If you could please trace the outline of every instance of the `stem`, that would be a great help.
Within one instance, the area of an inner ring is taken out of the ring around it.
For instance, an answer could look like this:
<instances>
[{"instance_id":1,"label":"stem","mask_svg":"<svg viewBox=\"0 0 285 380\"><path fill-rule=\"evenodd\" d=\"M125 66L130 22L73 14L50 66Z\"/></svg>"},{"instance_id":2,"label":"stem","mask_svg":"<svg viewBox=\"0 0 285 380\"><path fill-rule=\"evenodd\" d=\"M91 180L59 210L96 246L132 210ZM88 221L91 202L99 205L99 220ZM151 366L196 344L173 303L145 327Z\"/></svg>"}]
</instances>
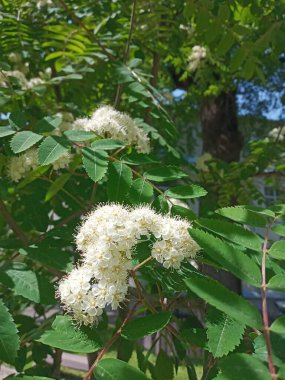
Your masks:
<instances>
[{"instance_id":1,"label":"stem","mask_svg":"<svg viewBox=\"0 0 285 380\"><path fill-rule=\"evenodd\" d=\"M14 232L22 242L25 246L28 245L29 241L28 237L26 235L19 225L17 223L9 212L3 201L0 198L0 212L2 215L4 219Z\"/></svg>"},{"instance_id":2,"label":"stem","mask_svg":"<svg viewBox=\"0 0 285 380\"><path fill-rule=\"evenodd\" d=\"M154 258L151 256L149 256L149 257L137 265L131 269L131 272L135 272L145 264Z\"/></svg>"},{"instance_id":3,"label":"stem","mask_svg":"<svg viewBox=\"0 0 285 380\"><path fill-rule=\"evenodd\" d=\"M265 235L262 251L262 306L263 328L266 344L268 356L268 365L271 377L273 380L277 379L277 377L272 355L272 348L270 338L269 323L267 303L266 294L266 262L267 248L269 236L271 225L267 229Z\"/></svg>"},{"instance_id":4,"label":"stem","mask_svg":"<svg viewBox=\"0 0 285 380\"><path fill-rule=\"evenodd\" d=\"M139 302L136 302L129 311L125 319L120 327L116 332L106 344L102 350L100 352L95 361L83 379L84 380L89 380L92 374L98 363L108 351L113 344L119 337L121 333L122 328L125 326L132 316Z\"/></svg>"},{"instance_id":5,"label":"stem","mask_svg":"<svg viewBox=\"0 0 285 380\"><path fill-rule=\"evenodd\" d=\"M130 20L130 25L127 42L126 42L124 54L123 59L123 63L126 63L128 59L129 55L130 46L132 34L134 29L135 20L136 6L136 0L133 0L133 4L132 9ZM123 88L121 84L120 83L117 87L114 104L114 108L118 108L120 103L122 94Z\"/></svg>"},{"instance_id":6,"label":"stem","mask_svg":"<svg viewBox=\"0 0 285 380\"><path fill-rule=\"evenodd\" d=\"M60 371L61 367L62 356L63 352L61 349L55 349L54 366L53 377L56 379L60 380L61 375Z\"/></svg>"}]
</instances>

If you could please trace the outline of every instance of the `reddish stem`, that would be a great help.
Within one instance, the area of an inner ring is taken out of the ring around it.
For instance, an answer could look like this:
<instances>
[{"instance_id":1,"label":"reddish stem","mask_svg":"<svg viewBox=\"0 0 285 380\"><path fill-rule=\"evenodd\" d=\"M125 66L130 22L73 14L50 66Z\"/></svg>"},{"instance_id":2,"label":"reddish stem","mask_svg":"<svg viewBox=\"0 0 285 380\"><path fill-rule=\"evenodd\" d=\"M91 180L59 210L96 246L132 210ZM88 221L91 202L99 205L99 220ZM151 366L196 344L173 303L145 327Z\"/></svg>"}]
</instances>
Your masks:
<instances>
[{"instance_id":1,"label":"reddish stem","mask_svg":"<svg viewBox=\"0 0 285 380\"><path fill-rule=\"evenodd\" d=\"M136 302L129 311L125 319L120 327L112 337L106 344L102 350L100 352L95 361L83 379L84 380L89 380L92 374L98 363L108 351L110 348L119 337L121 333L122 328L125 326L132 316L139 302Z\"/></svg>"}]
</instances>

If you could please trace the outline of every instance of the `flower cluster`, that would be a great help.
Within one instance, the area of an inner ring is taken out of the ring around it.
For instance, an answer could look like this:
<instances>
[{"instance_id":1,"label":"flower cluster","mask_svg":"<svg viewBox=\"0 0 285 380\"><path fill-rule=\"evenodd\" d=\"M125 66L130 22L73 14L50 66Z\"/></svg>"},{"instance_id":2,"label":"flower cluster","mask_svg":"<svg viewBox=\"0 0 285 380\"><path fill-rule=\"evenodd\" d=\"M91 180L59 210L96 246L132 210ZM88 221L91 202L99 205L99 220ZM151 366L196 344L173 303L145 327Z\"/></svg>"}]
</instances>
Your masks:
<instances>
[{"instance_id":1,"label":"flower cluster","mask_svg":"<svg viewBox=\"0 0 285 380\"><path fill-rule=\"evenodd\" d=\"M202 60L206 58L206 50L205 48L198 45L197 45L192 48L192 51L189 57L189 63L188 70L193 71L197 70Z\"/></svg>"},{"instance_id":2,"label":"flower cluster","mask_svg":"<svg viewBox=\"0 0 285 380\"><path fill-rule=\"evenodd\" d=\"M125 300L128 289L128 276L132 266L132 255L133 249L143 236L154 241L150 255L166 268L178 269L182 261L195 256L199 248L187 231L192 225L187 221L158 214L149 207L139 207L132 209L114 204L100 206L88 216L78 231L76 238L77 247L82 253L82 265L74 270L59 283L58 294L66 310L71 313L78 322L85 324L92 324L96 322L106 306L110 305L112 309L117 309L120 303Z\"/></svg>"},{"instance_id":3,"label":"flower cluster","mask_svg":"<svg viewBox=\"0 0 285 380\"><path fill-rule=\"evenodd\" d=\"M35 169L39 166L38 157L38 152L36 148L31 148L24 153L20 155L16 156L12 156L9 160L7 170L7 175L13 182L17 182L23 178L31 171ZM68 153L65 154L58 159L52 163L53 169L56 170L62 169L67 167L71 160L71 155Z\"/></svg>"},{"instance_id":4,"label":"flower cluster","mask_svg":"<svg viewBox=\"0 0 285 380\"><path fill-rule=\"evenodd\" d=\"M128 115L115 110L112 106L102 106L95 111L90 118L83 118L75 120L74 125L74 129L84 130L93 132L102 137L106 137L106 136L126 142L129 145L134 145L139 153L150 153L150 141L143 129L139 128L135 123L133 119Z\"/></svg>"},{"instance_id":5,"label":"flower cluster","mask_svg":"<svg viewBox=\"0 0 285 380\"><path fill-rule=\"evenodd\" d=\"M28 80L23 72L18 70L14 70L12 71L2 71L2 73L0 73L0 86L6 88L8 87L8 83L7 83L10 79L10 77L16 78L20 86L23 90L29 90L33 88L34 87L41 85L45 83L42 79L38 77L32 78Z\"/></svg>"},{"instance_id":6,"label":"flower cluster","mask_svg":"<svg viewBox=\"0 0 285 380\"><path fill-rule=\"evenodd\" d=\"M272 129L269 133L269 138L274 139L272 140L276 140L283 141L285 138L285 126L281 127Z\"/></svg>"}]
</instances>

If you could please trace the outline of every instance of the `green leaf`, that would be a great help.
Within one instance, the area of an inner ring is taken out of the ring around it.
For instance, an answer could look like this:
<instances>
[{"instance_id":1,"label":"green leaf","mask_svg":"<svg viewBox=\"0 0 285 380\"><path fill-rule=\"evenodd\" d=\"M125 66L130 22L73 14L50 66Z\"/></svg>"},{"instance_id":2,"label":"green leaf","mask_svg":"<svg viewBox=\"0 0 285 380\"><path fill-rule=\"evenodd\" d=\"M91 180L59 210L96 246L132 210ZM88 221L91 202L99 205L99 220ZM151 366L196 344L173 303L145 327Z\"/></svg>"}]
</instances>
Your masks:
<instances>
[{"instance_id":1,"label":"green leaf","mask_svg":"<svg viewBox=\"0 0 285 380\"><path fill-rule=\"evenodd\" d=\"M18 190L23 188L28 184L32 182L43 175L49 168L50 167L46 166L44 167L39 167L36 169L28 173L22 181L21 180L17 186L17 188Z\"/></svg>"},{"instance_id":2,"label":"green leaf","mask_svg":"<svg viewBox=\"0 0 285 380\"><path fill-rule=\"evenodd\" d=\"M188 328L184 330L184 328L181 332L182 337L189 343L192 345L190 346L196 346L204 348L208 348L206 346L207 341L206 330L202 328L198 328L194 327L196 328Z\"/></svg>"},{"instance_id":3,"label":"green leaf","mask_svg":"<svg viewBox=\"0 0 285 380\"><path fill-rule=\"evenodd\" d=\"M261 275L260 270L257 264L243 252L208 233L198 229L190 229L189 232L192 237L199 245L202 248L208 253L209 257L223 266L227 270L231 272L241 279L254 286L260 286L261 282Z\"/></svg>"},{"instance_id":4,"label":"green leaf","mask_svg":"<svg viewBox=\"0 0 285 380\"><path fill-rule=\"evenodd\" d=\"M273 358L273 362L278 366L282 364L281 363L280 359L283 360L285 359L285 353L284 349L285 341L285 334L280 334L273 331L271 331L270 334L270 339L272 351ZM253 342L254 346L255 356L267 364L268 360L268 355L266 341L264 335L265 334L263 334L256 337Z\"/></svg>"},{"instance_id":5,"label":"green leaf","mask_svg":"<svg viewBox=\"0 0 285 380\"><path fill-rule=\"evenodd\" d=\"M77 142L81 142L91 140L97 137L96 136L94 133L88 131L72 130L68 130L64 132L64 134L69 140Z\"/></svg>"},{"instance_id":6,"label":"green leaf","mask_svg":"<svg viewBox=\"0 0 285 380\"><path fill-rule=\"evenodd\" d=\"M21 129L26 127L26 121L27 121L25 113L21 112L23 111L16 110L18 111L14 111L9 115L9 119L8 119L12 127L16 128L17 129Z\"/></svg>"},{"instance_id":7,"label":"green leaf","mask_svg":"<svg viewBox=\"0 0 285 380\"><path fill-rule=\"evenodd\" d=\"M44 377L34 376L28 376L22 375L24 376L18 375L20 376L10 377L8 378L23 380L54 380L51 378Z\"/></svg>"},{"instance_id":8,"label":"green leaf","mask_svg":"<svg viewBox=\"0 0 285 380\"><path fill-rule=\"evenodd\" d=\"M212 353L215 358L223 356L234 350L236 346L240 343L245 329L245 325L232 318L228 315L212 307L209 307L207 315L207 324L208 350Z\"/></svg>"},{"instance_id":9,"label":"green leaf","mask_svg":"<svg viewBox=\"0 0 285 380\"><path fill-rule=\"evenodd\" d=\"M68 140L62 137L52 136L48 136L40 145L38 154L39 162L42 165L46 165L50 164L58 159L68 151L69 143L68 145Z\"/></svg>"},{"instance_id":10,"label":"green leaf","mask_svg":"<svg viewBox=\"0 0 285 380\"><path fill-rule=\"evenodd\" d=\"M43 136L42 136L30 131L23 131L16 133L13 137L10 143L11 148L14 153L18 153L22 152L26 150L35 144L43 138Z\"/></svg>"},{"instance_id":11,"label":"green leaf","mask_svg":"<svg viewBox=\"0 0 285 380\"><path fill-rule=\"evenodd\" d=\"M284 260L285 258L285 240L279 240L274 243L268 252L270 256L276 259L280 260Z\"/></svg>"},{"instance_id":12,"label":"green leaf","mask_svg":"<svg viewBox=\"0 0 285 380\"><path fill-rule=\"evenodd\" d=\"M164 350L160 349L159 353L157 357L155 366L154 370L156 375L156 380L171 380L174 378L174 374L173 359L166 354Z\"/></svg>"},{"instance_id":13,"label":"green leaf","mask_svg":"<svg viewBox=\"0 0 285 380\"><path fill-rule=\"evenodd\" d=\"M57 178L51 185L48 189L47 194L46 192L45 200L46 202L53 198L64 186L71 176L71 174L67 173L66 173Z\"/></svg>"},{"instance_id":14,"label":"green leaf","mask_svg":"<svg viewBox=\"0 0 285 380\"><path fill-rule=\"evenodd\" d=\"M63 119L59 116L55 115L51 116L49 116L42 118L44 119L39 120L35 126L34 131L41 133L51 132L55 129L61 124L62 120Z\"/></svg>"},{"instance_id":15,"label":"green leaf","mask_svg":"<svg viewBox=\"0 0 285 380\"><path fill-rule=\"evenodd\" d=\"M276 290L276 291L285 292L285 275L283 274L278 274L274 276L272 276L267 285L268 288Z\"/></svg>"},{"instance_id":16,"label":"green leaf","mask_svg":"<svg viewBox=\"0 0 285 380\"><path fill-rule=\"evenodd\" d=\"M0 281L5 285L13 290L16 294L21 296L36 303L53 304L54 298L54 289L52 285L42 276L29 269L25 264L17 262L12 264L6 270L2 269L0 272Z\"/></svg>"},{"instance_id":17,"label":"green leaf","mask_svg":"<svg viewBox=\"0 0 285 380\"><path fill-rule=\"evenodd\" d=\"M171 206L171 214L173 215L182 216L180 217L190 220L188 221L192 221L196 219L197 219L197 217L195 213L189 208L184 207L177 205L173 205L175 206Z\"/></svg>"},{"instance_id":18,"label":"green leaf","mask_svg":"<svg viewBox=\"0 0 285 380\"><path fill-rule=\"evenodd\" d=\"M229 380L251 380L255 379L262 380L272 380L268 370L268 367L255 357L254 356L242 353L236 353L238 354L233 354L219 361L219 366L222 372L222 379Z\"/></svg>"},{"instance_id":19,"label":"green leaf","mask_svg":"<svg viewBox=\"0 0 285 380\"><path fill-rule=\"evenodd\" d=\"M62 251L58 248L48 247L49 248L41 247L26 247L28 248L18 250L20 253L26 255L30 259L48 266L49 267L54 268L60 271L68 272L72 269L73 265L73 255L68 252Z\"/></svg>"},{"instance_id":20,"label":"green leaf","mask_svg":"<svg viewBox=\"0 0 285 380\"><path fill-rule=\"evenodd\" d=\"M84 326L79 328L74 325L71 318L67 316L57 316L51 327L51 330L46 330L41 336L38 341L49 346L61 349L65 351L80 353L87 353L96 352L101 346L97 333L95 329L91 329Z\"/></svg>"},{"instance_id":21,"label":"green leaf","mask_svg":"<svg viewBox=\"0 0 285 380\"><path fill-rule=\"evenodd\" d=\"M0 127L0 138L3 137L11 135L16 133L17 132L10 127L11 126L7 126L5 127Z\"/></svg>"},{"instance_id":22,"label":"green leaf","mask_svg":"<svg viewBox=\"0 0 285 380\"><path fill-rule=\"evenodd\" d=\"M127 363L123 361L116 359L110 358L106 359L100 360L97 366L94 371L94 377L98 380L149 380L144 373L133 367Z\"/></svg>"},{"instance_id":23,"label":"green leaf","mask_svg":"<svg viewBox=\"0 0 285 380\"><path fill-rule=\"evenodd\" d=\"M280 224L275 225L272 229L272 233L273 232L283 237L285 237L285 226Z\"/></svg>"},{"instance_id":24,"label":"green leaf","mask_svg":"<svg viewBox=\"0 0 285 380\"><path fill-rule=\"evenodd\" d=\"M108 171L107 192L108 196L108 200L111 201L120 202L125 200L128 193L130 189L132 182L132 172L130 168L126 165L120 161L116 161L111 164Z\"/></svg>"},{"instance_id":25,"label":"green leaf","mask_svg":"<svg viewBox=\"0 0 285 380\"><path fill-rule=\"evenodd\" d=\"M186 199L200 197L207 195L207 191L201 187L193 184L194 185L186 185L174 187L170 189L168 189L165 193L166 196L173 198L182 199Z\"/></svg>"},{"instance_id":26,"label":"green leaf","mask_svg":"<svg viewBox=\"0 0 285 380\"><path fill-rule=\"evenodd\" d=\"M182 171L178 168L173 166L160 166L160 167L153 169L150 170L144 173L144 177L152 181L159 182L169 181L173 180L177 180L188 176L189 175Z\"/></svg>"},{"instance_id":27,"label":"green leaf","mask_svg":"<svg viewBox=\"0 0 285 380\"><path fill-rule=\"evenodd\" d=\"M154 192L152 186L144 179L138 178L132 182L131 189L130 187L129 197L132 203L135 204L149 203L152 201Z\"/></svg>"},{"instance_id":28,"label":"green leaf","mask_svg":"<svg viewBox=\"0 0 285 380\"><path fill-rule=\"evenodd\" d=\"M141 165L159 163L154 159L149 156L150 155L138 153L134 151L131 152L131 153L122 157L122 161L130 165Z\"/></svg>"},{"instance_id":29,"label":"green leaf","mask_svg":"<svg viewBox=\"0 0 285 380\"><path fill-rule=\"evenodd\" d=\"M285 334L285 315L283 315L275 320L270 327L270 330L277 333Z\"/></svg>"},{"instance_id":30,"label":"green leaf","mask_svg":"<svg viewBox=\"0 0 285 380\"><path fill-rule=\"evenodd\" d=\"M237 222L258 227L262 227L266 226L267 222L266 218L262 215L249 209L244 206L237 206L235 207L227 207L216 210L216 213Z\"/></svg>"},{"instance_id":31,"label":"green leaf","mask_svg":"<svg viewBox=\"0 0 285 380\"><path fill-rule=\"evenodd\" d=\"M98 182L99 181L103 178L107 171L108 167L108 153L103 150L97 151L93 148L86 148L82 149L83 160L83 164L86 171L88 175L94 182Z\"/></svg>"},{"instance_id":32,"label":"green leaf","mask_svg":"<svg viewBox=\"0 0 285 380\"><path fill-rule=\"evenodd\" d=\"M248 326L262 329L262 324L261 317L256 307L254 307L251 303L225 287L217 281L211 278L196 272L192 272L190 277L184 281L186 285L191 291L210 304L238 321L242 321Z\"/></svg>"},{"instance_id":33,"label":"green leaf","mask_svg":"<svg viewBox=\"0 0 285 380\"><path fill-rule=\"evenodd\" d=\"M14 322L11 315L6 307L0 299L0 360L10 364L14 364L17 356L17 352L20 346L19 339L17 332L16 324Z\"/></svg>"},{"instance_id":34,"label":"green leaf","mask_svg":"<svg viewBox=\"0 0 285 380\"><path fill-rule=\"evenodd\" d=\"M103 139L94 141L91 145L94 150L112 150L120 148L126 145L124 142L117 140L109 138L105 139Z\"/></svg>"},{"instance_id":35,"label":"green leaf","mask_svg":"<svg viewBox=\"0 0 285 380\"><path fill-rule=\"evenodd\" d=\"M224 238L242 246L256 251L261 252L262 243L262 239L257 235L239 225L231 223L226 221L215 219L210 219L202 218L194 222L200 226L221 236Z\"/></svg>"},{"instance_id":36,"label":"green leaf","mask_svg":"<svg viewBox=\"0 0 285 380\"><path fill-rule=\"evenodd\" d=\"M172 314L169 312L162 312L135 319L127 323L122 329L121 335L125 338L129 340L136 340L148 335L151 335L156 332L164 328L169 322L171 318Z\"/></svg>"}]
</instances>

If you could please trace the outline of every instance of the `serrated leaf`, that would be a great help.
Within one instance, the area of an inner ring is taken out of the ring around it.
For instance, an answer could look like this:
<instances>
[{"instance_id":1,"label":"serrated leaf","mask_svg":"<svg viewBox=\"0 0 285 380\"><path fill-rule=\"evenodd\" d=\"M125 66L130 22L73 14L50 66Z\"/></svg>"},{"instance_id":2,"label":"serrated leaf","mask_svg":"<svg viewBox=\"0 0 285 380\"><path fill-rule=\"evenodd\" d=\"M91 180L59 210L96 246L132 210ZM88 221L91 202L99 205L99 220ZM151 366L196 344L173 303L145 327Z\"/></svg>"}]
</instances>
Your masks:
<instances>
[{"instance_id":1,"label":"serrated leaf","mask_svg":"<svg viewBox=\"0 0 285 380\"><path fill-rule=\"evenodd\" d=\"M232 220L243 224L250 225L258 227L262 227L266 226L267 222L266 217L253 211L248 209L243 206L237 206L235 207L227 207L216 210L216 213Z\"/></svg>"},{"instance_id":2,"label":"serrated leaf","mask_svg":"<svg viewBox=\"0 0 285 380\"><path fill-rule=\"evenodd\" d=\"M236 320L244 323L249 326L261 329L262 325L261 317L256 307L254 307L251 303L225 287L217 281L211 278L196 272L192 272L190 277L184 281L186 285L191 291L210 304Z\"/></svg>"},{"instance_id":3,"label":"serrated leaf","mask_svg":"<svg viewBox=\"0 0 285 380\"><path fill-rule=\"evenodd\" d=\"M162 312L135 319L129 322L122 328L121 334L125 339L132 340L136 340L148 335L151 335L156 332L164 328L169 322L171 318L172 314L169 312Z\"/></svg>"},{"instance_id":4,"label":"serrated leaf","mask_svg":"<svg viewBox=\"0 0 285 380\"><path fill-rule=\"evenodd\" d=\"M12 139L10 143L11 148L14 153L19 153L25 151L38 142L44 137L31 131L23 131L15 134Z\"/></svg>"},{"instance_id":5,"label":"serrated leaf","mask_svg":"<svg viewBox=\"0 0 285 380\"><path fill-rule=\"evenodd\" d=\"M173 166L160 166L160 167L153 169L150 170L144 173L144 177L152 181L159 182L169 181L173 180L177 180L188 176L187 174L178 168Z\"/></svg>"},{"instance_id":6,"label":"serrated leaf","mask_svg":"<svg viewBox=\"0 0 285 380\"><path fill-rule=\"evenodd\" d=\"M182 216L180 217L190 220L188 221L192 221L196 219L197 219L197 217L195 213L189 208L183 207L178 205L175 205L171 206L171 214L173 215Z\"/></svg>"},{"instance_id":7,"label":"serrated leaf","mask_svg":"<svg viewBox=\"0 0 285 380\"><path fill-rule=\"evenodd\" d=\"M103 178L107 171L108 167L108 162L109 164L108 157L109 157L107 152L103 150L98 151L93 148L86 148L82 149L83 160L83 164L86 171L88 175L94 182L98 182L99 181Z\"/></svg>"},{"instance_id":8,"label":"serrated leaf","mask_svg":"<svg viewBox=\"0 0 285 380\"><path fill-rule=\"evenodd\" d=\"M119 140L109 138L107 139L103 139L94 141L91 145L92 147L93 148L97 150L112 150L120 148L126 145L125 143Z\"/></svg>"},{"instance_id":9,"label":"serrated leaf","mask_svg":"<svg viewBox=\"0 0 285 380\"><path fill-rule=\"evenodd\" d=\"M107 192L108 196L108 200L111 201L120 202L125 200L128 193L130 189L132 182L132 172L130 168L126 165L120 161L116 161L111 164L108 171Z\"/></svg>"},{"instance_id":10,"label":"serrated leaf","mask_svg":"<svg viewBox=\"0 0 285 380\"><path fill-rule=\"evenodd\" d=\"M251 380L255 379L262 380L272 380L268 370L268 367L255 357L254 356L242 353L236 353L238 354L233 354L219 361L219 366L222 372L222 379L233 380Z\"/></svg>"},{"instance_id":11,"label":"serrated leaf","mask_svg":"<svg viewBox=\"0 0 285 380\"><path fill-rule=\"evenodd\" d=\"M200 247L204 249L209 256L209 257L223 266L227 270L231 272L241 279L254 286L260 286L261 282L261 273L259 268L257 264L243 252L226 243L220 239L208 233L198 229L190 229L189 232L193 239L198 243Z\"/></svg>"},{"instance_id":12,"label":"serrated leaf","mask_svg":"<svg viewBox=\"0 0 285 380\"><path fill-rule=\"evenodd\" d=\"M285 358L285 353L284 349L285 341L285 334L281 334L271 331L270 334L270 338L273 360L275 364L275 365L280 366L282 362ZM253 342L255 355L257 357L261 360L267 364L268 360L268 355L266 341L264 335L265 334L263 334L256 337Z\"/></svg>"},{"instance_id":13,"label":"serrated leaf","mask_svg":"<svg viewBox=\"0 0 285 380\"><path fill-rule=\"evenodd\" d=\"M17 328L10 313L2 301L0 299L0 360L10 364L14 364L17 356L17 352L20 346Z\"/></svg>"},{"instance_id":14,"label":"serrated leaf","mask_svg":"<svg viewBox=\"0 0 285 380\"><path fill-rule=\"evenodd\" d=\"M270 248L268 252L270 256L276 259L280 260L284 260L285 258L285 240L281 240L274 242L274 243L271 248Z\"/></svg>"},{"instance_id":15,"label":"serrated leaf","mask_svg":"<svg viewBox=\"0 0 285 380\"><path fill-rule=\"evenodd\" d=\"M73 254L63 251L59 248L47 247L49 248L41 247L27 247L27 248L19 250L20 254L24 254L30 259L48 266L49 267L54 268L60 271L68 272L72 269L73 263Z\"/></svg>"},{"instance_id":16,"label":"serrated leaf","mask_svg":"<svg viewBox=\"0 0 285 380\"><path fill-rule=\"evenodd\" d=\"M71 318L67 316L57 316L51 327L51 330L46 330L41 336L38 341L49 346L61 349L65 351L80 353L88 353L95 352L101 347L101 343L98 337L97 333L95 329L91 329L84 326L79 328L74 325Z\"/></svg>"},{"instance_id":17,"label":"serrated leaf","mask_svg":"<svg viewBox=\"0 0 285 380\"><path fill-rule=\"evenodd\" d=\"M117 359L110 358L106 359L100 360L97 366L94 371L94 377L98 380L149 380L144 373L125 362Z\"/></svg>"},{"instance_id":18,"label":"serrated leaf","mask_svg":"<svg viewBox=\"0 0 285 380\"><path fill-rule=\"evenodd\" d=\"M0 138L8 136L16 133L17 132L10 127L11 126L8 126L4 127L0 127Z\"/></svg>"},{"instance_id":19,"label":"serrated leaf","mask_svg":"<svg viewBox=\"0 0 285 380\"><path fill-rule=\"evenodd\" d=\"M191 184L193 185L186 185L174 187L170 189L168 189L165 193L166 196L177 199L187 199L201 197L206 195L207 191L201 187L197 185Z\"/></svg>"},{"instance_id":20,"label":"serrated leaf","mask_svg":"<svg viewBox=\"0 0 285 380\"><path fill-rule=\"evenodd\" d=\"M57 115L52 115L54 116L49 116L42 118L44 119L39 120L35 126L34 131L41 133L51 132L55 129L61 124L62 120L62 118L61 117Z\"/></svg>"},{"instance_id":21,"label":"serrated leaf","mask_svg":"<svg viewBox=\"0 0 285 380\"><path fill-rule=\"evenodd\" d=\"M275 320L270 327L270 330L275 332L278 333L285 334L285 315L283 315Z\"/></svg>"},{"instance_id":22,"label":"serrated leaf","mask_svg":"<svg viewBox=\"0 0 285 380\"><path fill-rule=\"evenodd\" d=\"M17 262L18 263L14 263L4 270L3 267L0 273L0 281L5 285L13 290L15 294L22 296L27 299L36 303L50 304L54 304L54 289L52 285L42 276L29 269L25 264Z\"/></svg>"},{"instance_id":23,"label":"serrated leaf","mask_svg":"<svg viewBox=\"0 0 285 380\"><path fill-rule=\"evenodd\" d=\"M66 173L57 178L51 185L48 189L46 194L45 199L46 202L53 198L64 186L71 176L71 174L67 173Z\"/></svg>"},{"instance_id":24,"label":"serrated leaf","mask_svg":"<svg viewBox=\"0 0 285 380\"><path fill-rule=\"evenodd\" d=\"M285 292L285 275L283 274L278 274L274 276L272 276L267 285L268 288L276 290L276 291Z\"/></svg>"},{"instance_id":25,"label":"serrated leaf","mask_svg":"<svg viewBox=\"0 0 285 380\"><path fill-rule=\"evenodd\" d=\"M219 235L228 240L247 248L260 252L261 250L263 240L259 236L248 230L236 224L231 223L226 221L216 219L212 219L200 218L195 222L200 226Z\"/></svg>"},{"instance_id":26,"label":"serrated leaf","mask_svg":"<svg viewBox=\"0 0 285 380\"><path fill-rule=\"evenodd\" d=\"M41 144L39 148L38 154L39 162L42 165L46 165L50 164L58 159L62 156L67 152L69 147L68 140L62 137L52 136L48 136Z\"/></svg>"},{"instance_id":27,"label":"serrated leaf","mask_svg":"<svg viewBox=\"0 0 285 380\"><path fill-rule=\"evenodd\" d=\"M88 131L72 130L68 130L64 132L64 134L69 140L77 142L81 142L91 140L97 137L96 136L94 133Z\"/></svg>"},{"instance_id":28,"label":"serrated leaf","mask_svg":"<svg viewBox=\"0 0 285 380\"><path fill-rule=\"evenodd\" d=\"M136 204L149 203L152 201L154 192L152 186L144 179L138 178L132 182L131 189L130 187L129 197L133 204Z\"/></svg>"},{"instance_id":29,"label":"serrated leaf","mask_svg":"<svg viewBox=\"0 0 285 380\"><path fill-rule=\"evenodd\" d=\"M209 307L207 315L207 332L208 342L207 346L208 350L212 353L215 358L223 356L234 350L236 346L240 343L245 329L245 325L232 318L228 315L212 307Z\"/></svg>"}]
</instances>

